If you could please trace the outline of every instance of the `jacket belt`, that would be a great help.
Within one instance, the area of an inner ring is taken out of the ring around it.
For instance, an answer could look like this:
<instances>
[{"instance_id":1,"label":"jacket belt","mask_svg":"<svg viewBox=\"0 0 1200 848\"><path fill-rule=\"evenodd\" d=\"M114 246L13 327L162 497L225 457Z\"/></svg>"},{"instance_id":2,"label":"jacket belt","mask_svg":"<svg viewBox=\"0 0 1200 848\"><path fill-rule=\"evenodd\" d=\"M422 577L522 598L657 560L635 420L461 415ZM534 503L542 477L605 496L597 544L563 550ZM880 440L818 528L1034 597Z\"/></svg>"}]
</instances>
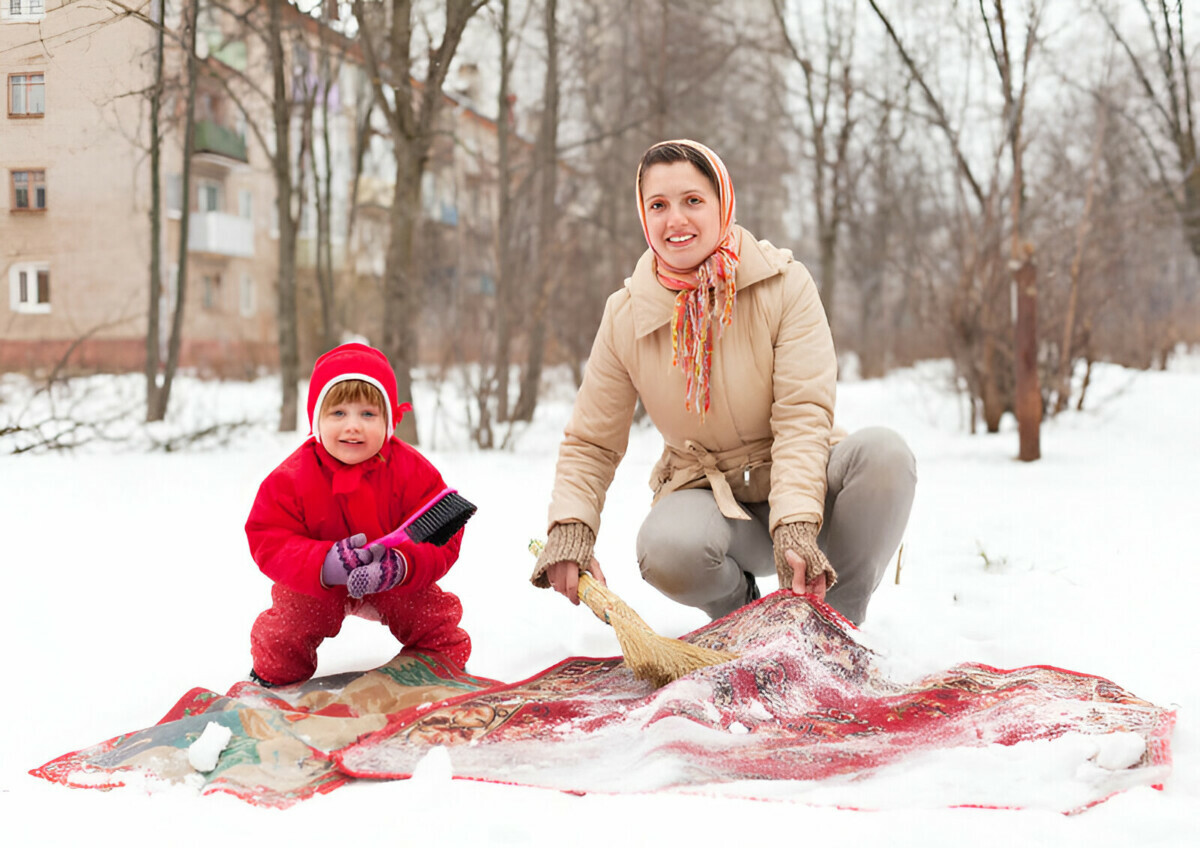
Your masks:
<instances>
[{"instance_id":1,"label":"jacket belt","mask_svg":"<svg viewBox=\"0 0 1200 848\"><path fill-rule=\"evenodd\" d=\"M723 516L731 519L752 520L751 516L742 508L735 498L724 473L719 469L716 457L701 445L691 440L687 440L684 446L700 465L713 493L715 501Z\"/></svg>"}]
</instances>

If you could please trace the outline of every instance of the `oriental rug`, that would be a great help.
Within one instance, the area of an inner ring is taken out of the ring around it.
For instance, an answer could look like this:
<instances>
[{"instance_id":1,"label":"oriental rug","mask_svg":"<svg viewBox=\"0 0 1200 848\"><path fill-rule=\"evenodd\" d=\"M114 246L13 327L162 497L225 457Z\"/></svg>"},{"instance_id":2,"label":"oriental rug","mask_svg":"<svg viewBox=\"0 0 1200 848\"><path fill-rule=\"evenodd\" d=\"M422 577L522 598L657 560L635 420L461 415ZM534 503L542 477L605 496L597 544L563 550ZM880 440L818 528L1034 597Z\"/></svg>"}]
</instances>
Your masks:
<instances>
[{"instance_id":1,"label":"oriental rug","mask_svg":"<svg viewBox=\"0 0 1200 848\"><path fill-rule=\"evenodd\" d=\"M992 783L986 772L997 757L967 760L981 789L964 795L947 792L943 806L1036 806L1077 813L1132 785L1161 785L1169 770L1174 713L1136 697L1109 680L1046 666L1006 670L966 663L916 681L896 682L883 673L878 656L854 640L854 628L823 603L777 592L683 637L690 642L741 655L734 661L700 670L657 690L635 679L619 658L570 658L520 683L505 684L465 674L438 657L406 652L374 672L321 679L290 689L266 690L241 682L225 696L194 689L157 725L57 759L32 773L66 785L112 787L137 774L194 785L203 792L225 791L258 805L283 806L358 778L408 778L431 749L444 748L455 777L557 789L574 793L675 791L793 799L863 808L876 807L869 786L890 770L928 767L945 772L948 751L1005 752L1024 744L1066 744L1070 756L1050 779L1062 785L1035 788L1029 804L1003 785L1006 776L998 766ZM233 736L213 771L202 776L190 767L186 748L214 719L231 728Z\"/></svg>"}]
</instances>

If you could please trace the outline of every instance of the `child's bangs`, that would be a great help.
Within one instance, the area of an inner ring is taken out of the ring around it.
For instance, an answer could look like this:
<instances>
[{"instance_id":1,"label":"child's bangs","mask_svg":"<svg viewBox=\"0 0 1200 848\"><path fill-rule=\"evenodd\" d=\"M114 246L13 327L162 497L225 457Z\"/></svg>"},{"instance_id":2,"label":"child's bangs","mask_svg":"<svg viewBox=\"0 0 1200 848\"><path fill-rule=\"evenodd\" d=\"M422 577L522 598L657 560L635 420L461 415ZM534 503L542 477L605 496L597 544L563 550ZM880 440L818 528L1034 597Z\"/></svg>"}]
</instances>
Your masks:
<instances>
[{"instance_id":1,"label":"child's bangs","mask_svg":"<svg viewBox=\"0 0 1200 848\"><path fill-rule=\"evenodd\" d=\"M386 410L383 396L378 388L364 381L358 380L345 380L335 384L329 389L323 404L323 410L345 403L360 403L376 405L382 412Z\"/></svg>"}]
</instances>

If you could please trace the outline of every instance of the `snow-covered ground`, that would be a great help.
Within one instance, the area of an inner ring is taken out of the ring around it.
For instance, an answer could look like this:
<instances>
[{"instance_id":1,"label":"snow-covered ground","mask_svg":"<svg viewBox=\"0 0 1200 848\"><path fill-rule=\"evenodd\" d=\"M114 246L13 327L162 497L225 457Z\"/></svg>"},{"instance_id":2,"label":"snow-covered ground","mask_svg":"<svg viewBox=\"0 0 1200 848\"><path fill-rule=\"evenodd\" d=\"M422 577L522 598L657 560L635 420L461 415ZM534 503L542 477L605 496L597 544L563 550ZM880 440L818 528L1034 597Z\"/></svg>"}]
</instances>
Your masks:
<instances>
[{"instance_id":1,"label":"snow-covered ground","mask_svg":"<svg viewBox=\"0 0 1200 848\"><path fill-rule=\"evenodd\" d=\"M1200 357L1180 356L1169 372L1139 373L1105 365L1094 372L1087 409L1045 423L1040 463L1018 464L1012 421L997 435L969 436L944 363L930 363L877 380L841 383L837 419L847 427L887 424L906 436L918 457L920 479L898 583L891 566L860 635L904 679L968 660L1004 667L1048 664L1108 677L1140 697L1177 709L1173 771L1163 791L1138 787L1072 818L1040 810L946 809L946 797L970 798L983 787L992 803L1052 803L1079 753L1068 744L950 752L889 772L840 802L875 807L873 813L787 800L750 801L696 792L585 796L451 779L434 761L411 781L356 784L281 812L259 809L227 796L198 797L187 789L94 791L69 789L34 778L26 771L60 754L154 723L193 685L223 691L248 671L248 626L268 601L269 584L249 559L242 526L259 481L301 438L274 433L278 384L179 382L171 421L148 429L133 420L106 425L107 433L133 434L133 443L93 441L75 451L8 455L20 437L0 438L0 534L7 556L0 615L5 653L0 719L0 827L5 845L160 845L321 844L326 840L385 845L613 845L816 844L926 845L932 841L982 845L1196 845L1200 830L1200 762L1197 598L1200 594ZM439 396L423 383L417 397L424 451L480 509L469 528L460 561L442 585L462 597L475 648L468 670L509 681L524 678L568 655L612 655L614 635L587 612L528 584L528 540L542 531L558 436L570 407L570 388L559 387L507 452L479 452L462 436L465 406L451 385ZM654 430L636 428L607 506L597 553L614 589L661 633L676 636L704 623L703 615L668 603L640 581L632 554L636 528L649 503L645 479L661 447ZM389 659L396 644L378 624L350 618L342 634L322 647L320 674L370 667ZM140 377L81 382L55 404L79 419L140 406ZM0 378L0 425L41 421L40 407L26 407L29 384L12 376ZM247 425L166 452L147 448L214 421Z\"/></svg>"}]
</instances>

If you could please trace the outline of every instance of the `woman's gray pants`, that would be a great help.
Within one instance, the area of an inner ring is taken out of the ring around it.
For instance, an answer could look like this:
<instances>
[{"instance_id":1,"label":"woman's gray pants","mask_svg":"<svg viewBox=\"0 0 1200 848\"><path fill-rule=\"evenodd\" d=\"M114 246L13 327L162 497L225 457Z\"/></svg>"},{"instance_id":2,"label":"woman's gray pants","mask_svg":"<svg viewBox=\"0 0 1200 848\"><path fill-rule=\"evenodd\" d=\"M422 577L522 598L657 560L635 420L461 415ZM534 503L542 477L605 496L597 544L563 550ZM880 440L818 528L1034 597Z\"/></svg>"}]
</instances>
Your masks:
<instances>
[{"instance_id":1,"label":"woman's gray pants","mask_svg":"<svg viewBox=\"0 0 1200 848\"><path fill-rule=\"evenodd\" d=\"M902 537L909 517L916 484L915 458L902 438L889 428L873 427L855 432L832 448L827 465L828 482L823 523L817 542L837 572L838 581L825 600L856 625L865 620L868 603ZM638 533L637 554L642 576L666 596L682 604L700 608L714 620L745 604L749 598L745 571L757 576L775 575L773 545L769 530L769 503L741 504L754 520L730 519L722 515L709 488L679 490L665 496L654 505Z\"/></svg>"}]
</instances>

